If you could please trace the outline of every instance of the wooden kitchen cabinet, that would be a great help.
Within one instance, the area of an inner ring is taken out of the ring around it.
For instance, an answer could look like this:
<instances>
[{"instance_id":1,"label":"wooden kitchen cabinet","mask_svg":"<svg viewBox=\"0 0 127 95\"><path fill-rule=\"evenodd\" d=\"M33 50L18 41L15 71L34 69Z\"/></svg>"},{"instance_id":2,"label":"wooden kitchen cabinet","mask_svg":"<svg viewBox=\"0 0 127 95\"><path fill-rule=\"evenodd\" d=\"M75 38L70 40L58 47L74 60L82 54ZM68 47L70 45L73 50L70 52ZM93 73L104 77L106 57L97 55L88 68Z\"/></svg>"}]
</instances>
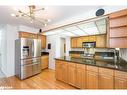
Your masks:
<instances>
[{"instance_id":1,"label":"wooden kitchen cabinet","mask_svg":"<svg viewBox=\"0 0 127 95\"><path fill-rule=\"evenodd\" d=\"M82 43L85 42L96 42L96 47L103 48L107 47L107 42L106 35L95 35L93 36L89 36L75 37L71 38L71 47L74 48L82 48Z\"/></svg>"},{"instance_id":2,"label":"wooden kitchen cabinet","mask_svg":"<svg viewBox=\"0 0 127 95\"><path fill-rule=\"evenodd\" d=\"M46 48L46 36L45 35L41 35L41 44L43 49Z\"/></svg>"},{"instance_id":3,"label":"wooden kitchen cabinet","mask_svg":"<svg viewBox=\"0 0 127 95\"><path fill-rule=\"evenodd\" d=\"M112 48L127 48L127 44L124 43L127 43L127 31L126 33L127 29L127 9L126 9L124 10L123 10L109 14L109 33L108 31L109 35L109 47Z\"/></svg>"},{"instance_id":4,"label":"wooden kitchen cabinet","mask_svg":"<svg viewBox=\"0 0 127 95\"><path fill-rule=\"evenodd\" d=\"M99 68L99 89L114 89L114 70L103 68Z\"/></svg>"},{"instance_id":5,"label":"wooden kitchen cabinet","mask_svg":"<svg viewBox=\"0 0 127 95\"><path fill-rule=\"evenodd\" d=\"M77 40L77 46L75 47L82 48L82 37L78 37Z\"/></svg>"},{"instance_id":6,"label":"wooden kitchen cabinet","mask_svg":"<svg viewBox=\"0 0 127 95\"><path fill-rule=\"evenodd\" d=\"M106 41L106 35L100 35L96 36L96 47L103 48L105 48L107 44Z\"/></svg>"},{"instance_id":7,"label":"wooden kitchen cabinet","mask_svg":"<svg viewBox=\"0 0 127 95\"><path fill-rule=\"evenodd\" d=\"M77 38L71 38L71 47L73 48L77 48Z\"/></svg>"},{"instance_id":8,"label":"wooden kitchen cabinet","mask_svg":"<svg viewBox=\"0 0 127 95\"><path fill-rule=\"evenodd\" d=\"M88 38L88 42L96 42L96 36L89 36Z\"/></svg>"},{"instance_id":9,"label":"wooden kitchen cabinet","mask_svg":"<svg viewBox=\"0 0 127 95\"><path fill-rule=\"evenodd\" d=\"M37 39L38 37L38 35L36 34L25 32L19 32L19 38L28 38Z\"/></svg>"},{"instance_id":10,"label":"wooden kitchen cabinet","mask_svg":"<svg viewBox=\"0 0 127 95\"><path fill-rule=\"evenodd\" d=\"M76 87L78 88L85 89L86 87L86 66L82 64L77 64L76 67Z\"/></svg>"},{"instance_id":11,"label":"wooden kitchen cabinet","mask_svg":"<svg viewBox=\"0 0 127 95\"><path fill-rule=\"evenodd\" d=\"M56 60L55 69L56 69L55 74L57 80L64 81L62 82L68 83L68 66L66 62L64 61L62 61Z\"/></svg>"},{"instance_id":12,"label":"wooden kitchen cabinet","mask_svg":"<svg viewBox=\"0 0 127 95\"><path fill-rule=\"evenodd\" d=\"M62 77L63 77L62 73L63 73L62 69L62 65L61 61L57 60L56 59L55 66L55 75L56 79L62 81Z\"/></svg>"},{"instance_id":13,"label":"wooden kitchen cabinet","mask_svg":"<svg viewBox=\"0 0 127 95\"><path fill-rule=\"evenodd\" d=\"M116 89L127 89L127 72L119 71L116 70L115 73L115 86L114 84L115 88Z\"/></svg>"},{"instance_id":14,"label":"wooden kitchen cabinet","mask_svg":"<svg viewBox=\"0 0 127 95\"><path fill-rule=\"evenodd\" d=\"M71 85L76 86L76 65L77 64L70 62L68 64L68 83Z\"/></svg>"},{"instance_id":15,"label":"wooden kitchen cabinet","mask_svg":"<svg viewBox=\"0 0 127 95\"><path fill-rule=\"evenodd\" d=\"M49 62L49 56L47 55L43 55L45 56L41 56L41 65L42 69L44 69L48 68Z\"/></svg>"},{"instance_id":16,"label":"wooden kitchen cabinet","mask_svg":"<svg viewBox=\"0 0 127 95\"><path fill-rule=\"evenodd\" d=\"M87 66L86 80L86 88L89 89L98 89L98 78L99 80L98 75L98 67L91 66Z\"/></svg>"}]
</instances>

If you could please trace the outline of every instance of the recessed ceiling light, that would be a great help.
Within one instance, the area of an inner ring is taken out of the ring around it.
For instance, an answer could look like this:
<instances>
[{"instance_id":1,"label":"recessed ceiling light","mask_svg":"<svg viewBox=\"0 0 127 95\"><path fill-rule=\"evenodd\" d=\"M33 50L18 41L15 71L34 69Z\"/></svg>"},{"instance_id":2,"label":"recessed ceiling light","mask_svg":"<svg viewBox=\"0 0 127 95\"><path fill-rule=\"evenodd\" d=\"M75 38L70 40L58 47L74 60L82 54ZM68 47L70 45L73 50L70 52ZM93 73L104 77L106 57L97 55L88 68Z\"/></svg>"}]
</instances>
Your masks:
<instances>
[{"instance_id":1,"label":"recessed ceiling light","mask_svg":"<svg viewBox=\"0 0 127 95\"><path fill-rule=\"evenodd\" d=\"M44 26L47 26L47 24L44 24Z\"/></svg>"},{"instance_id":2,"label":"recessed ceiling light","mask_svg":"<svg viewBox=\"0 0 127 95\"><path fill-rule=\"evenodd\" d=\"M51 19L47 19L48 22L51 22Z\"/></svg>"},{"instance_id":3,"label":"recessed ceiling light","mask_svg":"<svg viewBox=\"0 0 127 95\"><path fill-rule=\"evenodd\" d=\"M11 14L12 17L13 15L13 17L17 15L13 14Z\"/></svg>"}]
</instances>

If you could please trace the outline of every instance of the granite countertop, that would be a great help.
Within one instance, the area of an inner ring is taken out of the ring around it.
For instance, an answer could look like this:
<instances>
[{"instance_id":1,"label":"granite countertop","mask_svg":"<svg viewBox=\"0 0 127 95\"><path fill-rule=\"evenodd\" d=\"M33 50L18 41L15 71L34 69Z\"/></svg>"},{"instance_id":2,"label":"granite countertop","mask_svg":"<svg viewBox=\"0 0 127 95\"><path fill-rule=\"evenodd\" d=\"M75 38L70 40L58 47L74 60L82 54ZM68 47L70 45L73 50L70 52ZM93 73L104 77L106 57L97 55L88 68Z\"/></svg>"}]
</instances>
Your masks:
<instances>
[{"instance_id":1,"label":"granite countertop","mask_svg":"<svg viewBox=\"0 0 127 95\"><path fill-rule=\"evenodd\" d=\"M71 62L73 62L86 65L90 65L100 67L112 69L118 70L125 71L127 72L127 62L124 60L120 58L120 59L116 61L112 59L101 59L97 58L99 59L91 58L80 58L82 57L76 58L68 56L62 56L64 57L56 58L54 59L61 60Z\"/></svg>"}]
</instances>

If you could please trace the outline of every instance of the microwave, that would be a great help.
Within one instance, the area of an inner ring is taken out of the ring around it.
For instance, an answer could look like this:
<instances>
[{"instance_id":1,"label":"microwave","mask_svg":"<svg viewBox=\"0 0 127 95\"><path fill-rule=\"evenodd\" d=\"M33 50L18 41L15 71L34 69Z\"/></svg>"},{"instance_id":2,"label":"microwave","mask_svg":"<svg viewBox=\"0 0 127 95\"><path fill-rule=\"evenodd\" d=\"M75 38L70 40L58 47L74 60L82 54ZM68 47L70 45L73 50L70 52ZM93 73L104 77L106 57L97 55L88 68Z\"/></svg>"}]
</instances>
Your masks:
<instances>
[{"instance_id":1,"label":"microwave","mask_svg":"<svg viewBox=\"0 0 127 95\"><path fill-rule=\"evenodd\" d=\"M96 46L96 42L83 42L82 45L83 48L95 48Z\"/></svg>"}]
</instances>

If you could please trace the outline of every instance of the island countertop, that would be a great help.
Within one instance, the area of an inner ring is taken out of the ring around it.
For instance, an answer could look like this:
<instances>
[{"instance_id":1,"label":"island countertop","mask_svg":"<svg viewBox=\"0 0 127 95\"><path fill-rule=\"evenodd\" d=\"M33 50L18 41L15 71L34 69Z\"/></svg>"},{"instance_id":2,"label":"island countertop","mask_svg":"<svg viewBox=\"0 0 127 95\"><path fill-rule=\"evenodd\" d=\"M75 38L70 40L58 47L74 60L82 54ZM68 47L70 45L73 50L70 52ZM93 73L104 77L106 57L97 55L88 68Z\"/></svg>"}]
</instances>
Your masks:
<instances>
[{"instance_id":1,"label":"island countertop","mask_svg":"<svg viewBox=\"0 0 127 95\"><path fill-rule=\"evenodd\" d=\"M123 71L127 72L127 62L124 60L120 58L120 59L116 61L117 60L109 59L102 59L88 58L81 58L83 57L76 58L69 56L62 56L64 57L55 58L56 60L60 60L64 61L73 62L80 64L89 65L100 67L112 69Z\"/></svg>"}]
</instances>

